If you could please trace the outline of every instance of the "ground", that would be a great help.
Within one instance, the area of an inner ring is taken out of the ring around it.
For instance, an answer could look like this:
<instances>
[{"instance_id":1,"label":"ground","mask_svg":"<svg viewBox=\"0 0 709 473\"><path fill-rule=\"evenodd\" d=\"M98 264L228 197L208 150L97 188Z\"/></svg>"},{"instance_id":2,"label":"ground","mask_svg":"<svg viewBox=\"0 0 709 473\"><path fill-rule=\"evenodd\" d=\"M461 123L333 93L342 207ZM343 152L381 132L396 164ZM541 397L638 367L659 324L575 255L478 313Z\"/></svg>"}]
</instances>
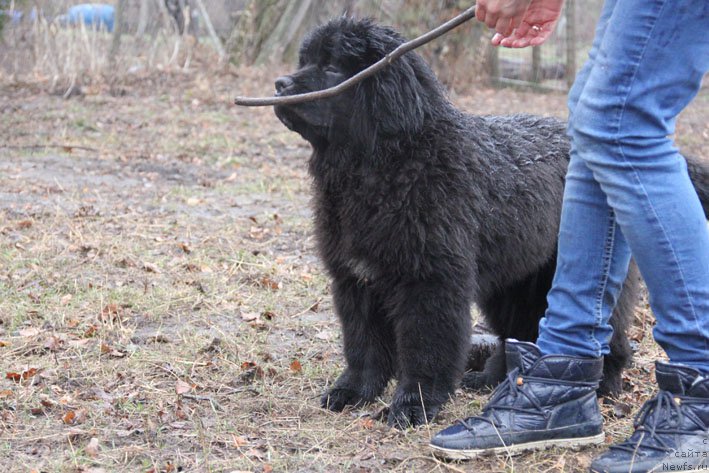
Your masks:
<instances>
[{"instance_id":1,"label":"ground","mask_svg":"<svg viewBox=\"0 0 709 473\"><path fill-rule=\"evenodd\" d=\"M548 452L459 463L436 461L425 445L436 431L480 407L486 397L460 392L431 426L405 431L392 430L373 417L387 401L338 415L319 408L319 396L343 367L341 341L325 274L315 254L309 205L308 145L276 120L271 109L248 109L231 106L232 96L269 94L275 70L233 70L210 73L165 72L127 79L119 85L87 87L68 99L44 93L42 85L0 81L0 384L0 466L4 471L89 472L221 472L548 471L583 471L600 449ZM632 335L639 348L633 367L626 374L626 391L616 403L603 402L608 443L630 433L632 412L652 393L652 362L658 355L650 334L652 319L645 303L639 307ZM466 96L452 95L452 100L465 110L482 114L524 112L565 116L565 96L480 87ZM703 92L678 123L678 141L685 151L708 157L709 94Z\"/></svg>"}]
</instances>

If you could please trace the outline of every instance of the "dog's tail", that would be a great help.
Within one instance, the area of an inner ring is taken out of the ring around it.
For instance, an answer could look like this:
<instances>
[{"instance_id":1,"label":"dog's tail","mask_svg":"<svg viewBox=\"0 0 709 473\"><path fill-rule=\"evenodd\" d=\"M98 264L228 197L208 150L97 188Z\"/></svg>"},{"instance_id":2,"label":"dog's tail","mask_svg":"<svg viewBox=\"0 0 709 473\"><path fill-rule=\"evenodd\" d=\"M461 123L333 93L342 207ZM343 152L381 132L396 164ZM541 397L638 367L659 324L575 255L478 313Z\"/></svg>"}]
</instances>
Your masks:
<instances>
[{"instance_id":1,"label":"dog's tail","mask_svg":"<svg viewBox=\"0 0 709 473\"><path fill-rule=\"evenodd\" d=\"M706 217L709 219L709 161L690 156L685 156L687 163L689 175L699 197Z\"/></svg>"}]
</instances>

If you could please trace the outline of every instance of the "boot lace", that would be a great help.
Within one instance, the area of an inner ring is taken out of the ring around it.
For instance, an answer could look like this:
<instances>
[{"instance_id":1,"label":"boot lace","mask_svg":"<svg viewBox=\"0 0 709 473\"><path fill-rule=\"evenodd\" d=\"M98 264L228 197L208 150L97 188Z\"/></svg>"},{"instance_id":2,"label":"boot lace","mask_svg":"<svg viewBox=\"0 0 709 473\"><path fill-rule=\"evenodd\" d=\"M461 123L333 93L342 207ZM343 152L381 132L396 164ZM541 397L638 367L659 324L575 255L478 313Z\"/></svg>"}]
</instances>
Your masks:
<instances>
[{"instance_id":1,"label":"boot lace","mask_svg":"<svg viewBox=\"0 0 709 473\"><path fill-rule=\"evenodd\" d=\"M635 433L624 442L611 446L611 449L626 451L634 454L643 448L666 453L674 451L676 446L669 443L670 439L662 436L687 435L693 435L697 433L696 429L692 430L684 429L679 427L686 418L701 431L706 431L707 427L701 419L691 410L683 407L692 403L691 399L684 398L679 403L675 402L673 394L667 391L660 391L655 398L646 402L636 416L634 421Z\"/></svg>"},{"instance_id":2,"label":"boot lace","mask_svg":"<svg viewBox=\"0 0 709 473\"><path fill-rule=\"evenodd\" d=\"M506 378L495 390L488 403L483 409L481 414L456 421L470 431L475 430L474 421L482 421L490 424L497 429L504 427L502 420L498 416L498 411L512 411L525 414L540 415L546 418L550 417L551 411L543 407L538 399L524 387L527 383L520 385L516 382L520 375L518 367L508 373ZM524 381L542 381L546 384L568 384L576 386L594 386L594 383L559 381L551 379L530 377L526 376ZM519 407L515 401L521 395L530 402L531 407Z\"/></svg>"}]
</instances>

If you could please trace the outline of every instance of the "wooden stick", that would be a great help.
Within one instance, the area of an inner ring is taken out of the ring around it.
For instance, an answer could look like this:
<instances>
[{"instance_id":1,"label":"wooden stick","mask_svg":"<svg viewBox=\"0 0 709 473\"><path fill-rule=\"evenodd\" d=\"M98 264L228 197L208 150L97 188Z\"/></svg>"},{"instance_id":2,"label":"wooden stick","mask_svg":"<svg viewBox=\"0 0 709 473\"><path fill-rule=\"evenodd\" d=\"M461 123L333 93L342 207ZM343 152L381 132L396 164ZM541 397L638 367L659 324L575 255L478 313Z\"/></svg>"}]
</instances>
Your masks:
<instances>
[{"instance_id":1,"label":"wooden stick","mask_svg":"<svg viewBox=\"0 0 709 473\"><path fill-rule=\"evenodd\" d=\"M347 80L333 87L314 92L285 96L263 97L258 98L248 97L237 97L234 101L236 105L245 106L267 106L302 103L320 99L332 97L341 93L386 67L399 57L412 50L435 39L474 17L476 11L474 5L447 22L423 35L399 46L380 60Z\"/></svg>"}]
</instances>

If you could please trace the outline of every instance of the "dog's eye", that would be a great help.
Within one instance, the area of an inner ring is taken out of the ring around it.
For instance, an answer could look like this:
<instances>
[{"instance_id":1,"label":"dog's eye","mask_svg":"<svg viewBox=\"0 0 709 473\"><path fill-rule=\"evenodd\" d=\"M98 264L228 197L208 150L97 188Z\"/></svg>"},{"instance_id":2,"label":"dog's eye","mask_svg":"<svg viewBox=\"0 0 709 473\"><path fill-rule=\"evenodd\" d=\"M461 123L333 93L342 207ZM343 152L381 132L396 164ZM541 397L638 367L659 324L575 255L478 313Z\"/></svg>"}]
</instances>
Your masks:
<instances>
[{"instance_id":1,"label":"dog's eye","mask_svg":"<svg viewBox=\"0 0 709 473\"><path fill-rule=\"evenodd\" d=\"M332 73L336 74L341 72L340 71L336 66L332 65L326 65L323 69L324 72L328 73Z\"/></svg>"}]
</instances>

